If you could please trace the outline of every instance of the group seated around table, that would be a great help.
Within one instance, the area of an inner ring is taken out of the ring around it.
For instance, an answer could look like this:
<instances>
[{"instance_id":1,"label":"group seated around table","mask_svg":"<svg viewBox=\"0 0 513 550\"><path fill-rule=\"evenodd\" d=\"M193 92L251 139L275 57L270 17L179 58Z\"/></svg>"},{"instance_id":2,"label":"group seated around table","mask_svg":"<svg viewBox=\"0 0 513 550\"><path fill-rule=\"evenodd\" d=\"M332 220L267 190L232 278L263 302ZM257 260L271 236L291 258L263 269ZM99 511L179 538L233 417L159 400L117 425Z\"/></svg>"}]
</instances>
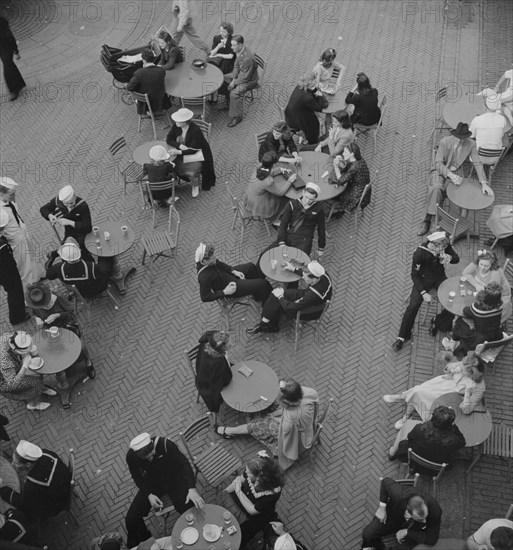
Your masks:
<instances>
[{"instance_id":1,"label":"group seated around table","mask_svg":"<svg viewBox=\"0 0 513 550\"><path fill-rule=\"evenodd\" d=\"M350 116L346 110L339 110L332 114L332 125L329 129L326 138L318 143L302 146L301 151L310 151L321 152L329 155L334 158L343 153L344 149L355 141L355 137L354 128Z\"/></svg>"},{"instance_id":2,"label":"group seated around table","mask_svg":"<svg viewBox=\"0 0 513 550\"><path fill-rule=\"evenodd\" d=\"M143 175L147 177L149 184L149 190L154 201L160 206L165 204L169 205L173 204L172 193L172 188L168 189L153 189L151 184L169 181L174 178L174 170L175 164L169 161L170 155L166 149L162 145L152 146L149 152L149 156L153 163L143 163Z\"/></svg>"},{"instance_id":3,"label":"group seated around table","mask_svg":"<svg viewBox=\"0 0 513 550\"><path fill-rule=\"evenodd\" d=\"M223 400L221 393L222 389L230 383L233 375L231 369L232 365L228 359L227 354L229 347L229 334L224 332L209 330L202 335L199 340L199 347L195 363L196 372L195 383L199 393L210 412L218 413Z\"/></svg>"},{"instance_id":4,"label":"group seated around table","mask_svg":"<svg viewBox=\"0 0 513 550\"><path fill-rule=\"evenodd\" d=\"M400 429L393 445L389 450L389 459L407 462L409 448L424 459L437 463L451 463L455 452L463 448L466 444L464 436L454 423L456 415L453 409L445 406L438 406L433 411L430 419L426 421L407 420Z\"/></svg>"},{"instance_id":5,"label":"group seated around table","mask_svg":"<svg viewBox=\"0 0 513 550\"><path fill-rule=\"evenodd\" d=\"M353 106L353 108L349 107L348 110L352 111L351 118L353 124L358 124L364 126L372 126L378 123L381 116L381 111L378 105L378 90L372 87L368 76L364 72L359 72L356 78L356 84L353 88L347 95L344 102L349 106Z\"/></svg>"},{"instance_id":6,"label":"group seated around table","mask_svg":"<svg viewBox=\"0 0 513 550\"><path fill-rule=\"evenodd\" d=\"M251 217L267 219L272 223L277 223L285 206L287 201L285 195L297 178L296 173L291 170L278 166L278 155L273 151L268 151L263 154L261 163L254 171L247 186L244 201L244 206L246 210Z\"/></svg>"},{"instance_id":7,"label":"group seated around table","mask_svg":"<svg viewBox=\"0 0 513 550\"><path fill-rule=\"evenodd\" d=\"M202 190L209 190L216 184L216 177L213 156L210 146L199 126L192 121L194 113L186 108L181 108L171 115L173 123L165 141L170 146L169 153L176 156L175 161L175 171L178 176L190 182L192 187L192 197L198 197L200 188L200 177ZM187 157L192 158L194 154L195 160L191 162Z\"/></svg>"},{"instance_id":8,"label":"group seated around table","mask_svg":"<svg viewBox=\"0 0 513 550\"><path fill-rule=\"evenodd\" d=\"M272 291L272 287L263 274L253 263L248 263L232 266L218 260L215 255L215 248L213 244L200 243L195 253L196 268L202 302L210 302L225 298L234 298L246 296L252 296L256 300L264 304Z\"/></svg>"},{"instance_id":9,"label":"group seated around table","mask_svg":"<svg viewBox=\"0 0 513 550\"><path fill-rule=\"evenodd\" d=\"M317 76L311 71L304 74L295 88L292 93L285 110L285 119L288 126L294 132L303 131L308 144L315 144L319 143L320 124L316 113L319 113L329 105L328 101L321 91L317 87Z\"/></svg>"},{"instance_id":10,"label":"group seated around table","mask_svg":"<svg viewBox=\"0 0 513 550\"><path fill-rule=\"evenodd\" d=\"M446 337L443 339L442 344L445 349L462 354L475 350L478 345L488 341L496 341L502 339L501 321L502 310L501 289L498 283L493 282L486 285L483 290L479 291L476 296L475 301L470 307L465 307L463 311L463 317L458 317L454 324L452 332L451 339ZM469 326L470 321L473 326Z\"/></svg>"},{"instance_id":11,"label":"group seated around table","mask_svg":"<svg viewBox=\"0 0 513 550\"><path fill-rule=\"evenodd\" d=\"M259 162L263 162L264 153L273 152L277 154L277 162L296 164L301 162L301 158L299 157L297 147L292 136L292 133L285 121L279 121L274 123L271 131L267 133L264 140L260 145L258 154Z\"/></svg>"},{"instance_id":12,"label":"group seated around table","mask_svg":"<svg viewBox=\"0 0 513 550\"><path fill-rule=\"evenodd\" d=\"M333 289L331 279L321 264L316 261L312 261L302 268L297 268L290 262L285 262L282 268L300 275L305 283L306 288L289 288L285 290L281 287L275 288L264 303L260 322L252 328L245 330L249 334L254 334L262 332L278 332L280 328L280 319L283 313L288 317L293 316L302 311L315 306L320 306L332 298ZM310 318L305 320L311 320L318 319L322 312L321 308L318 312L312 313Z\"/></svg>"},{"instance_id":13,"label":"group seated around table","mask_svg":"<svg viewBox=\"0 0 513 550\"><path fill-rule=\"evenodd\" d=\"M370 175L367 163L362 157L360 149L356 142L354 142L344 148L341 156L337 156L333 161L334 173L330 176L329 183L343 189L342 193L335 198L337 206L333 217L339 217L348 211L353 212L357 207L365 187L370 181ZM366 207L370 202L371 198L371 191L369 190L361 204L362 209Z\"/></svg>"},{"instance_id":14,"label":"group seated around table","mask_svg":"<svg viewBox=\"0 0 513 550\"><path fill-rule=\"evenodd\" d=\"M496 550L513 550L513 521L505 518L497 518L486 521L478 530L468 537L467 542L467 550L483 550L484 548Z\"/></svg>"},{"instance_id":15,"label":"group seated around table","mask_svg":"<svg viewBox=\"0 0 513 550\"><path fill-rule=\"evenodd\" d=\"M279 394L274 404L263 413L256 414L250 422L237 426L227 426L215 425L214 429L216 433L228 439L240 435L251 435L269 449L278 460L280 467L285 470L292 466L304 449L310 448L314 433L314 418L316 406L319 402L318 394L314 389L302 386L297 381L290 379L284 379L279 382Z\"/></svg>"},{"instance_id":16,"label":"group seated around table","mask_svg":"<svg viewBox=\"0 0 513 550\"><path fill-rule=\"evenodd\" d=\"M0 338L0 395L9 399L26 403L26 408L33 411L37 410L41 411L49 408L51 404L42 400L42 394L55 397L56 391L45 386L43 376L31 368L41 366L41 358L32 356L33 342L31 337L28 333L21 331L11 333L4 333Z\"/></svg>"},{"instance_id":17,"label":"group seated around table","mask_svg":"<svg viewBox=\"0 0 513 550\"><path fill-rule=\"evenodd\" d=\"M485 366L482 360L474 352L470 352L461 361L457 361L453 354L447 351L440 351L437 357L439 368L443 368L444 374L435 377L398 394L383 395L383 400L387 403L406 403L406 410L404 416L395 423L395 429L400 430L412 414L415 409L423 421L428 420L433 405L440 396L451 393L458 393L464 396L459 406L462 413L468 415L483 406L482 401L485 391L484 372Z\"/></svg>"},{"instance_id":18,"label":"group seated around table","mask_svg":"<svg viewBox=\"0 0 513 550\"><path fill-rule=\"evenodd\" d=\"M386 550L382 537L394 534L399 544L398 550L411 550L420 544L433 545L438 541L440 533L442 510L439 504L431 495L423 493L414 487L403 485L385 476L381 481L379 503L379 507L370 523L362 531L362 550Z\"/></svg>"}]
</instances>

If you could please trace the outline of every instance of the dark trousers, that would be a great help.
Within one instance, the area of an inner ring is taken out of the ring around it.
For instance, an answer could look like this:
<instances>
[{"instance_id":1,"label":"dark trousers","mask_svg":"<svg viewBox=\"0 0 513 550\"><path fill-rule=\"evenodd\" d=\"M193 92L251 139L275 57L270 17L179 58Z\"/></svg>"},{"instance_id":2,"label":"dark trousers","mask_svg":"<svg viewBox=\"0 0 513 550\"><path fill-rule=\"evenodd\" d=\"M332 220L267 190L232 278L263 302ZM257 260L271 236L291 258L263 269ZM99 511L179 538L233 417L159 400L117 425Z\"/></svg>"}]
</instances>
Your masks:
<instances>
[{"instance_id":1,"label":"dark trousers","mask_svg":"<svg viewBox=\"0 0 513 550\"><path fill-rule=\"evenodd\" d=\"M271 294L265 302L263 307L262 316L270 320L271 324L275 324L279 323L280 317L283 310L280 303L280 300ZM305 291L297 289L288 289L284 291L284 296L286 300L294 301L300 298L304 295Z\"/></svg>"},{"instance_id":2,"label":"dark trousers","mask_svg":"<svg viewBox=\"0 0 513 550\"><path fill-rule=\"evenodd\" d=\"M376 550L385 550L385 546L382 540L382 537L387 535L394 534L402 528L404 524L404 520L397 522L390 522L389 520L383 525L378 518L374 517L372 521L364 528L362 535L362 548L372 547ZM414 542L409 542L405 541L398 544L398 550L410 550L417 544Z\"/></svg>"},{"instance_id":3,"label":"dark trousers","mask_svg":"<svg viewBox=\"0 0 513 550\"><path fill-rule=\"evenodd\" d=\"M413 285L409 303L403 317L398 336L405 339L410 339L417 314L423 302L422 294ZM438 289L439 285L446 279L445 275L443 279L430 281L426 280L424 281L427 287L426 292L432 289Z\"/></svg>"},{"instance_id":4,"label":"dark trousers","mask_svg":"<svg viewBox=\"0 0 513 550\"><path fill-rule=\"evenodd\" d=\"M233 269L244 273L246 279L236 279L236 283L237 289L235 293L227 296L229 298L246 296L251 295L258 301L264 304L272 291L272 288L269 282L265 279L263 274L255 264L251 263L241 264L242 265L233 266Z\"/></svg>"},{"instance_id":5,"label":"dark trousers","mask_svg":"<svg viewBox=\"0 0 513 550\"><path fill-rule=\"evenodd\" d=\"M130 548L135 547L141 542L145 541L152 536L145 523L144 519L150 511L151 507L148 498L143 492L139 491L135 497L129 509L125 520L127 531L127 546ZM192 503L185 503L187 495L188 489L183 483L175 485L171 488L164 488L158 492L152 492L159 498L166 494L170 497L172 503L175 509L179 514L183 514L187 509L194 507Z\"/></svg>"},{"instance_id":6,"label":"dark trousers","mask_svg":"<svg viewBox=\"0 0 513 550\"><path fill-rule=\"evenodd\" d=\"M8 307L9 313L9 320L12 325L17 324L23 321L26 314L23 288L19 272L14 261L13 261L1 266L2 272L2 277L0 281L0 286L2 286L7 294Z\"/></svg>"}]
</instances>

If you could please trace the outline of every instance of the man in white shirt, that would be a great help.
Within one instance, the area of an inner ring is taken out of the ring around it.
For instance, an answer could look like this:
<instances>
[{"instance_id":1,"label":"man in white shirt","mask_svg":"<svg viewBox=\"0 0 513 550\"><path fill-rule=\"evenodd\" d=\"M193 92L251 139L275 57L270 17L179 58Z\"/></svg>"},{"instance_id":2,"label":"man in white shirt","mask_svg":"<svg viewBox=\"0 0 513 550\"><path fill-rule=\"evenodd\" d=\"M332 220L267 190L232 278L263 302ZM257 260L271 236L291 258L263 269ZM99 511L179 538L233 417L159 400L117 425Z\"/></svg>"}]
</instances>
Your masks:
<instances>
[{"instance_id":1,"label":"man in white shirt","mask_svg":"<svg viewBox=\"0 0 513 550\"><path fill-rule=\"evenodd\" d=\"M475 139L477 148L497 149L501 149L503 145L507 145L507 136L504 136L508 126L506 118L501 113L501 103L498 96L491 96L486 99L486 107L489 112L476 116L472 121L469 129L472 133L471 137Z\"/></svg>"},{"instance_id":2,"label":"man in white shirt","mask_svg":"<svg viewBox=\"0 0 513 550\"><path fill-rule=\"evenodd\" d=\"M513 550L513 521L504 518L490 519L482 525L474 534L468 537L467 542L467 546L468 550Z\"/></svg>"}]
</instances>

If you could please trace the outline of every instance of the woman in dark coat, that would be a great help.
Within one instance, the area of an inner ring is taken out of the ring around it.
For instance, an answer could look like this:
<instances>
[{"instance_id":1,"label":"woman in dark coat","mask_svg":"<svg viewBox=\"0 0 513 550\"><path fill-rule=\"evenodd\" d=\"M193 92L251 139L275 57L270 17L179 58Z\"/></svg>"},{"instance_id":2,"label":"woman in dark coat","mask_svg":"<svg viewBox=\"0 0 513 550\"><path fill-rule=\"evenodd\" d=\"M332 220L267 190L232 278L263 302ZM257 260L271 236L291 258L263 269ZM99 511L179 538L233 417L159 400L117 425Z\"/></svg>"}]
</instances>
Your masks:
<instances>
[{"instance_id":1,"label":"woman in dark coat","mask_svg":"<svg viewBox=\"0 0 513 550\"><path fill-rule=\"evenodd\" d=\"M233 24L226 22L222 22L220 26L220 34L214 36L213 39L212 48L207 62L214 64L225 74L232 73L235 61L235 54L232 48L231 43L233 32Z\"/></svg>"},{"instance_id":2,"label":"woman in dark coat","mask_svg":"<svg viewBox=\"0 0 513 550\"><path fill-rule=\"evenodd\" d=\"M182 53L178 45L168 32L164 31L160 31L157 38L157 41L160 52L157 62L157 64L166 70L172 70L176 64L183 62L183 58Z\"/></svg>"},{"instance_id":3,"label":"woman in dark coat","mask_svg":"<svg viewBox=\"0 0 513 550\"><path fill-rule=\"evenodd\" d=\"M199 393L210 412L218 413L220 406L223 402L221 394L221 390L230 383L232 376L230 365L226 355L226 351L228 346L228 334L215 331L208 331L203 334L199 340L200 344L196 361L196 377L195 382Z\"/></svg>"},{"instance_id":4,"label":"woman in dark coat","mask_svg":"<svg viewBox=\"0 0 513 550\"><path fill-rule=\"evenodd\" d=\"M201 172L201 185L203 190L208 190L215 185L216 181L215 169L212 152L209 144L200 128L191 120L193 117L193 112L183 107L171 115L174 122L166 138L166 142L174 149L169 153L177 155L174 161L176 165L175 173L181 177L184 177L190 180L192 187L192 196L196 198L199 194L199 176ZM204 159L203 161L184 163L184 156L195 154L201 149Z\"/></svg>"},{"instance_id":5,"label":"woman in dark coat","mask_svg":"<svg viewBox=\"0 0 513 550\"><path fill-rule=\"evenodd\" d=\"M19 61L20 56L17 44L7 21L4 17L0 17L0 57L3 64L4 78L10 93L10 101L16 100L19 96L20 92L26 85L26 84L17 66L14 62L13 56Z\"/></svg>"},{"instance_id":6,"label":"woman in dark coat","mask_svg":"<svg viewBox=\"0 0 513 550\"><path fill-rule=\"evenodd\" d=\"M342 153L342 157L338 156L333 160L335 174L330 179L330 183L340 186L344 188L343 192L336 198L342 211L353 211L357 207L365 186L370 182L370 175L368 167L364 159L362 158L360 148L354 141L353 143L345 147ZM370 202L372 193L368 192L362 204L362 208L366 207Z\"/></svg>"},{"instance_id":7,"label":"woman in dark coat","mask_svg":"<svg viewBox=\"0 0 513 550\"><path fill-rule=\"evenodd\" d=\"M358 73L357 78L357 83L353 90L347 94L345 101L347 105L354 104L354 110L351 116L352 124L360 124L364 126L371 126L378 123L382 112L378 106L378 93L377 89L371 87L369 79L365 73Z\"/></svg>"},{"instance_id":8,"label":"woman in dark coat","mask_svg":"<svg viewBox=\"0 0 513 550\"><path fill-rule=\"evenodd\" d=\"M309 144L319 143L319 135L320 123L315 113L320 112L329 105L328 101L324 95L316 87L316 75L312 72L308 72L301 78L299 83L295 88L290 98L287 106L285 110L285 116L288 127L297 131L302 130Z\"/></svg>"},{"instance_id":9,"label":"woman in dark coat","mask_svg":"<svg viewBox=\"0 0 513 550\"><path fill-rule=\"evenodd\" d=\"M174 177L174 163L169 162L170 155L164 147L159 145L156 145L149 150L149 157L154 162L143 164L143 175L147 176L149 184L150 191L154 200L157 201L168 201L170 205L172 201L172 189L162 190L161 189L153 190L151 184L169 181Z\"/></svg>"}]
</instances>

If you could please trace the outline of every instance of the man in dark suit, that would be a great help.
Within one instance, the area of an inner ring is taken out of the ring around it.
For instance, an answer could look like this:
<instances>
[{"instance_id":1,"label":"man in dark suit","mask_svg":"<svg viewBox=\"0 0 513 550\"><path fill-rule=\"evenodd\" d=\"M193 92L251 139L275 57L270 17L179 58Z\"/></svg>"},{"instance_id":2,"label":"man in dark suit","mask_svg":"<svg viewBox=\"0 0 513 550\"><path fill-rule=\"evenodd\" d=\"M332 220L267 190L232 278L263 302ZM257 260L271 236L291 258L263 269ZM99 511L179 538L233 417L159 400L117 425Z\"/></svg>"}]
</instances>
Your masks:
<instances>
[{"instance_id":1,"label":"man in dark suit","mask_svg":"<svg viewBox=\"0 0 513 550\"><path fill-rule=\"evenodd\" d=\"M164 110L169 109L171 105L168 97L165 91L165 77L166 73L165 69L154 64L156 58L151 49L144 49L141 55L143 62L143 67L135 71L134 75L128 83L126 89L130 91L148 95L153 113L160 113ZM146 108L144 104L138 103L137 110L139 114L145 114Z\"/></svg>"},{"instance_id":2,"label":"man in dark suit","mask_svg":"<svg viewBox=\"0 0 513 550\"><path fill-rule=\"evenodd\" d=\"M424 495L413 487L406 487L390 478L384 478L381 483L379 507L373 519L364 529L362 535L362 546L364 550L372 548L376 550L385 550L385 546L382 540L383 536L394 533L399 543L398 550L409 550L420 544L434 545L438 541L440 529L442 512L441 508L435 499L429 495Z\"/></svg>"}]
</instances>

